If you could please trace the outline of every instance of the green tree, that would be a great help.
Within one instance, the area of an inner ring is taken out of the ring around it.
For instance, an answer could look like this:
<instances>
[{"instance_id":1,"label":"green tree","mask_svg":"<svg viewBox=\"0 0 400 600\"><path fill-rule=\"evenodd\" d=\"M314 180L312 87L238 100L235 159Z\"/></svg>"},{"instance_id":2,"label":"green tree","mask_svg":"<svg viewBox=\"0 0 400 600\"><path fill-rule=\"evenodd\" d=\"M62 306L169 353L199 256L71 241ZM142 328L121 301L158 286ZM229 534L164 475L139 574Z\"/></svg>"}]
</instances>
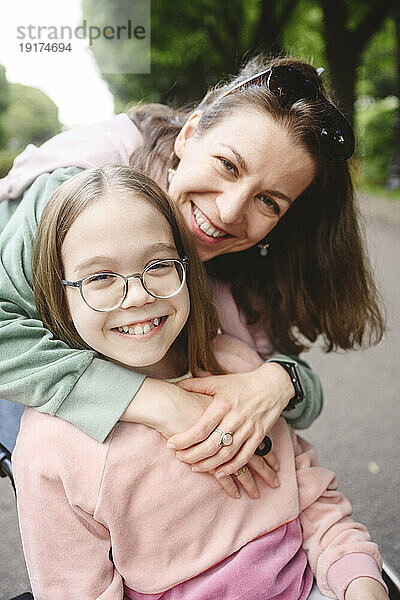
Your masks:
<instances>
[{"instance_id":1,"label":"green tree","mask_svg":"<svg viewBox=\"0 0 400 600\"><path fill-rule=\"evenodd\" d=\"M40 144L61 131L61 125L58 118L58 107L45 93L38 89L15 83L9 83L9 104L7 109L3 115L3 125L8 147L12 150L19 151L23 149L28 143Z\"/></svg>"},{"instance_id":2,"label":"green tree","mask_svg":"<svg viewBox=\"0 0 400 600\"><path fill-rule=\"evenodd\" d=\"M199 0L192 2L177 0L170 2L163 0L153 0L151 21L152 49L152 75L118 74L104 75L116 100L116 109L119 110L128 103L143 98L148 101L188 103L201 98L208 86L216 84L222 76L235 72L244 58L249 55L249 47L252 54L262 51L278 53L282 50L282 33L297 1L293 0L234 0L218 2L214 0ZM107 0L82 0L83 16L89 21L96 24L96 19L106 11L114 22L126 0L122 0L112 3ZM101 70L101 56L107 46L108 53L117 52L116 47L104 40L93 45L94 54Z\"/></svg>"},{"instance_id":3,"label":"green tree","mask_svg":"<svg viewBox=\"0 0 400 600\"><path fill-rule=\"evenodd\" d=\"M353 120L355 96L356 92L356 78L357 68L361 62L362 54L373 34L379 30L387 17L393 13L397 0L364 0L363 4L356 0L320 0L323 11L323 31L326 44L325 48L332 84L346 114Z\"/></svg>"}]
</instances>

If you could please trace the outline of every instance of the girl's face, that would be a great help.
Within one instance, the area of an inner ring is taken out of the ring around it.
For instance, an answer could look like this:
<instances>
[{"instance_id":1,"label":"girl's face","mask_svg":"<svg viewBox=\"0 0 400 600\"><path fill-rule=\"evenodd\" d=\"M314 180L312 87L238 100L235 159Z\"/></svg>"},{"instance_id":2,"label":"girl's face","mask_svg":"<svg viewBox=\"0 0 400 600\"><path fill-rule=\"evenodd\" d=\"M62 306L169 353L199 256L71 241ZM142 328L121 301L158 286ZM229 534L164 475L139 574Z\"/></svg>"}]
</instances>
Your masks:
<instances>
[{"instance_id":1,"label":"girl's face","mask_svg":"<svg viewBox=\"0 0 400 600\"><path fill-rule=\"evenodd\" d=\"M195 112L182 129L175 142L175 153L181 159L169 189L195 238L196 246L202 260L207 261L218 255L245 250L262 240L275 226L298 196L311 184L316 172L314 161L305 149L291 141L285 129L270 117L256 110L237 111L200 136L195 135L200 115Z\"/></svg>"},{"instance_id":2,"label":"girl's face","mask_svg":"<svg viewBox=\"0 0 400 600\"><path fill-rule=\"evenodd\" d=\"M147 265L158 259L179 258L170 228L165 218L142 198L134 198L116 194L103 197L90 206L74 221L65 238L61 252L65 279L75 281L93 273L110 271L126 276L142 271ZM128 294L121 307L111 312L96 312L85 304L77 288L66 287L67 300L71 318L79 335L88 345L101 354L123 365L152 376L167 377L172 375L166 354L181 331L188 317L190 308L189 294L186 286L174 297L166 299L157 299L147 293L138 278L129 282ZM128 328L128 332L120 331L121 328Z\"/></svg>"}]
</instances>

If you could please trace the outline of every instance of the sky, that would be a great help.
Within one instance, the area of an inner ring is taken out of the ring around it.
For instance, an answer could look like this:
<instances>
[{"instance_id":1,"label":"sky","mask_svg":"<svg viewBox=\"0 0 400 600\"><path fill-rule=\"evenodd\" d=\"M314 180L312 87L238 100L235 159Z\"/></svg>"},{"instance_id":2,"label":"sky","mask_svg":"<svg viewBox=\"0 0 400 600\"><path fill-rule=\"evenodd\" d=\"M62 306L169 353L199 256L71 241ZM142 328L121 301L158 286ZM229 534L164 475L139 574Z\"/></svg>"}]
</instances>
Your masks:
<instances>
[{"instance_id":1,"label":"sky","mask_svg":"<svg viewBox=\"0 0 400 600\"><path fill-rule=\"evenodd\" d=\"M88 124L108 119L113 115L113 98L106 84L101 78L94 60L89 50L87 40L72 39L72 51L63 53L41 52L22 53L19 45L29 40L18 39L17 27L25 27L31 24L47 26L54 25L70 25L75 27L82 22L80 0L16 0L8 1L2 0L0 11L0 64L5 65L7 80L39 88L49 96L59 107L59 119L65 127Z\"/></svg>"}]
</instances>

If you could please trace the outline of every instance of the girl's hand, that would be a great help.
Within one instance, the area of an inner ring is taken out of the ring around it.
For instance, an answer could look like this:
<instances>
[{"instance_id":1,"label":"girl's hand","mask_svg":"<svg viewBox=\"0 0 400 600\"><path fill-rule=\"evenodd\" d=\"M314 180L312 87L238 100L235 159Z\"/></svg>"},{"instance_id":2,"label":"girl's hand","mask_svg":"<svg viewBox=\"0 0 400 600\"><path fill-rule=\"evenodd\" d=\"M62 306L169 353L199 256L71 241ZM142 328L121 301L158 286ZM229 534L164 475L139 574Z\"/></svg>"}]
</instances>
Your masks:
<instances>
[{"instance_id":1,"label":"girl's hand","mask_svg":"<svg viewBox=\"0 0 400 600\"><path fill-rule=\"evenodd\" d=\"M247 463L256 470L264 480L271 485L275 478L273 471L279 465L276 457L272 451L263 458L262 468L260 461L256 461L257 468L254 463L254 452L265 436L272 428L293 395L293 387L287 372L278 363L265 363L252 372L183 380L178 385L186 390L214 396L214 399L195 425L183 433L172 436L168 441L168 447L178 450L177 455L180 459L192 465L193 470L214 472L216 476L223 477L237 473ZM212 433L216 427L225 432L233 432L233 443L228 446L219 447L219 437L217 433ZM244 475L234 479L243 480Z\"/></svg>"},{"instance_id":2,"label":"girl's hand","mask_svg":"<svg viewBox=\"0 0 400 600\"><path fill-rule=\"evenodd\" d=\"M173 433L183 432L197 423L207 408L213 400L212 396L196 393L192 393L165 381L147 378L142 385L120 420L141 423L158 430L167 440ZM250 497L254 498L258 497L258 490L251 473L259 473L261 477L271 485L276 476L275 471L267 465L277 463L275 456L272 452L265 457L253 456L249 464L249 470L241 476L229 476L217 479L222 488L233 498L240 497L240 485L244 488ZM211 469L210 474L216 474Z\"/></svg>"},{"instance_id":3,"label":"girl's hand","mask_svg":"<svg viewBox=\"0 0 400 600\"><path fill-rule=\"evenodd\" d=\"M389 600L389 597L381 584L375 579L368 577L360 577L353 580L348 586L344 596L346 600Z\"/></svg>"}]
</instances>

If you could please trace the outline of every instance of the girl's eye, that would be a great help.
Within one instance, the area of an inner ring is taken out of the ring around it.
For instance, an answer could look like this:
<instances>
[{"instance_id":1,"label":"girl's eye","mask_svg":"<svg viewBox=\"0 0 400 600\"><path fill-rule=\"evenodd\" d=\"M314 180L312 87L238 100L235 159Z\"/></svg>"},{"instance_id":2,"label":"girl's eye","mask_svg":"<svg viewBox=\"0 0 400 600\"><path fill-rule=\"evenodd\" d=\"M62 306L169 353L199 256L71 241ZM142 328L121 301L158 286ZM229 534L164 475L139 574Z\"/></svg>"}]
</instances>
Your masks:
<instances>
[{"instance_id":1,"label":"girl's eye","mask_svg":"<svg viewBox=\"0 0 400 600\"><path fill-rule=\"evenodd\" d=\"M261 195L257 197L261 200L263 207L270 210L273 210L275 214L279 215L281 211L279 205L273 200L269 197L264 195Z\"/></svg>"},{"instance_id":2,"label":"girl's eye","mask_svg":"<svg viewBox=\"0 0 400 600\"><path fill-rule=\"evenodd\" d=\"M85 285L96 284L98 284L106 282L112 282L114 281L118 278L112 274L103 273L99 274L96 274L91 277L85 281Z\"/></svg>"},{"instance_id":3,"label":"girl's eye","mask_svg":"<svg viewBox=\"0 0 400 600\"><path fill-rule=\"evenodd\" d=\"M235 165L228 160L222 157L218 157L218 159L222 165L223 165L226 170L233 174L237 174L237 170L235 166Z\"/></svg>"},{"instance_id":4,"label":"girl's eye","mask_svg":"<svg viewBox=\"0 0 400 600\"><path fill-rule=\"evenodd\" d=\"M162 270L170 267L172 263L170 261L167 261L163 262L158 262L150 265L148 269L148 271L151 271Z\"/></svg>"}]
</instances>

